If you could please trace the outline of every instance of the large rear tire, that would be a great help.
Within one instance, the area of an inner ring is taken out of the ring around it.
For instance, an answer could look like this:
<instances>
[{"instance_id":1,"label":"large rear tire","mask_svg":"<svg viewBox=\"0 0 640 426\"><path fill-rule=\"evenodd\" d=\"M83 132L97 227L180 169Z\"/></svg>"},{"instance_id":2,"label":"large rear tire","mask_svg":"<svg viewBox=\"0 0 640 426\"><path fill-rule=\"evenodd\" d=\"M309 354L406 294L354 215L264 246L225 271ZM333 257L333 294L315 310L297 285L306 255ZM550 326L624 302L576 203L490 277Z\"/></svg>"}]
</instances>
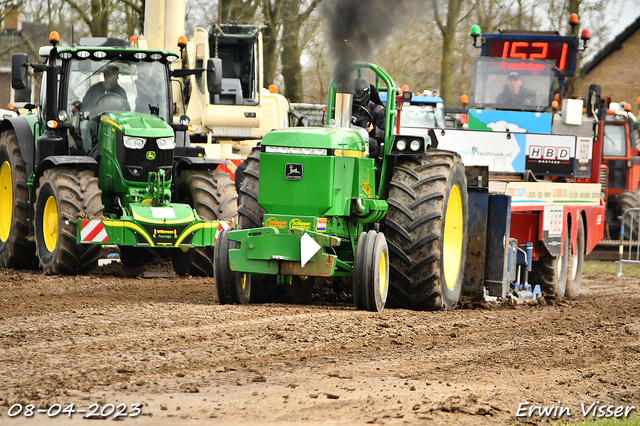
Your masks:
<instances>
[{"instance_id":1,"label":"large rear tire","mask_svg":"<svg viewBox=\"0 0 640 426\"><path fill-rule=\"evenodd\" d=\"M580 291L585 252L585 234L583 218L580 216L578 227L576 250L576 254L571 254L572 252L573 244L569 240L568 264L566 289L565 296L568 298L576 298L579 294Z\"/></svg>"},{"instance_id":2,"label":"large rear tire","mask_svg":"<svg viewBox=\"0 0 640 426\"><path fill-rule=\"evenodd\" d=\"M356 247L356 252L354 261L353 284L353 296L358 309L376 312L381 312L385 305L388 296L389 284L389 278L388 274L389 266L389 253L384 234L374 231L360 233Z\"/></svg>"},{"instance_id":3,"label":"large rear tire","mask_svg":"<svg viewBox=\"0 0 640 426\"><path fill-rule=\"evenodd\" d=\"M16 134L13 130L5 130L0 136L0 266L31 269L38 266L34 242L26 240L29 233L29 194L27 184L26 164L21 154Z\"/></svg>"},{"instance_id":4,"label":"large rear tire","mask_svg":"<svg viewBox=\"0 0 640 426\"><path fill-rule=\"evenodd\" d=\"M214 170L213 173L207 170L196 169L183 171L177 176L176 189L178 201L187 203L193 207L201 220L230 220L235 218L237 209L237 195L235 191L235 187L228 174L220 170ZM180 275L205 276L213 276L213 246L191 248L185 251L181 249L175 250L173 260L174 268Z\"/></svg>"},{"instance_id":5,"label":"large rear tire","mask_svg":"<svg viewBox=\"0 0 640 426\"><path fill-rule=\"evenodd\" d=\"M389 294L390 306L419 310L455 309L460 296L466 258L468 231L468 197L464 167L458 155L449 151L431 150L421 157L407 157L398 159L391 178L388 201L389 208L385 221L385 233L390 253L390 272L391 278Z\"/></svg>"},{"instance_id":6,"label":"large rear tire","mask_svg":"<svg viewBox=\"0 0 640 426\"><path fill-rule=\"evenodd\" d=\"M97 179L91 171L60 168L45 170L40 179L38 188L36 192L35 213L35 226L36 248L41 267L46 274L76 275L88 272L97 266L97 260L102 256L102 246L89 244L77 244L76 229L78 216L97 218L101 216L104 208L101 200L102 192L99 188Z\"/></svg>"}]
</instances>

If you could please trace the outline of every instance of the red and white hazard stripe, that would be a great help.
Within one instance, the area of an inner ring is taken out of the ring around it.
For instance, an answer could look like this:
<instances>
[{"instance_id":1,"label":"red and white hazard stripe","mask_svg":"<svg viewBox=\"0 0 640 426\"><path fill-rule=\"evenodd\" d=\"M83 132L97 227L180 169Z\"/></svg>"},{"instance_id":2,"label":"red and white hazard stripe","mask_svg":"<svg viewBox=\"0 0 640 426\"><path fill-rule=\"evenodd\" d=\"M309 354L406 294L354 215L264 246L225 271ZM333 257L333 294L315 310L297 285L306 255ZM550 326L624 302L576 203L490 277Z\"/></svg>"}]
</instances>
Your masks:
<instances>
[{"instance_id":1,"label":"red and white hazard stripe","mask_svg":"<svg viewBox=\"0 0 640 426\"><path fill-rule=\"evenodd\" d=\"M216 233L214 239L214 245L217 241L217 240L219 233L223 230L231 228L233 225L233 223L231 222L219 222L218 229L217 227Z\"/></svg>"},{"instance_id":2,"label":"red and white hazard stripe","mask_svg":"<svg viewBox=\"0 0 640 426\"><path fill-rule=\"evenodd\" d=\"M101 220L91 220L87 221L83 221L81 228L81 242L108 242L109 239L103 224Z\"/></svg>"}]
</instances>

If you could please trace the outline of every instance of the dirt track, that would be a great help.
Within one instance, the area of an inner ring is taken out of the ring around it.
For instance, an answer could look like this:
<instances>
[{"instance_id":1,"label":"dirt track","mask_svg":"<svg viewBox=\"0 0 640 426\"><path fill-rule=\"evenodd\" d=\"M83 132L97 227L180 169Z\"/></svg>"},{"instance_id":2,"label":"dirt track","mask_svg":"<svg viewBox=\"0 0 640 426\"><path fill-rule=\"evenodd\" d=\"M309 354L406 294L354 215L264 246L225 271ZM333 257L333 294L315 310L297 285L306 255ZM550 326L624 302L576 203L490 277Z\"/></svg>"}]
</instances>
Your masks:
<instances>
[{"instance_id":1,"label":"dirt track","mask_svg":"<svg viewBox=\"0 0 640 426\"><path fill-rule=\"evenodd\" d=\"M462 310L428 313L386 309L381 315L357 311L352 306L218 305L212 279L183 278L169 279L120 278L112 276L55 277L27 271L0 270L0 424L69 424L68 417L49 418L44 412L33 415L40 421L20 415L10 419L7 412L15 404L35 404L35 410L75 403L75 409L88 409L91 404L126 404L130 413L132 403L142 403L142 415L124 422L152 424L315 424L347 425L362 424L522 424L548 421L535 410L532 417L516 417L519 408L562 406L571 411L570 421L582 421L581 405L640 406L640 279L605 276L586 278L580 298L557 305L500 307L487 310ZM75 413L72 422L86 424L81 414ZM640 409L629 412L636 417Z\"/></svg>"}]
</instances>

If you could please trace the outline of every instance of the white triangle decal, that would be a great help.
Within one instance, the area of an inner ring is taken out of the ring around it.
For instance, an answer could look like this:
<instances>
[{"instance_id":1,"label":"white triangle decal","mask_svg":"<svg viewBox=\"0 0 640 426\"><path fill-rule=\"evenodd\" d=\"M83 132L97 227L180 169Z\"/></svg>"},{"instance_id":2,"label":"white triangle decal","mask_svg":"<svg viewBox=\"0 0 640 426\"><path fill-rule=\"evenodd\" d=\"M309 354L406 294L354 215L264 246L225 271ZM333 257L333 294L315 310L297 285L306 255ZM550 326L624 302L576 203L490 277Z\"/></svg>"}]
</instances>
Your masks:
<instances>
[{"instance_id":1,"label":"white triangle decal","mask_svg":"<svg viewBox=\"0 0 640 426\"><path fill-rule=\"evenodd\" d=\"M301 238L300 242L301 258L301 267L305 267L306 263L318 252L321 247L312 237L305 233Z\"/></svg>"}]
</instances>

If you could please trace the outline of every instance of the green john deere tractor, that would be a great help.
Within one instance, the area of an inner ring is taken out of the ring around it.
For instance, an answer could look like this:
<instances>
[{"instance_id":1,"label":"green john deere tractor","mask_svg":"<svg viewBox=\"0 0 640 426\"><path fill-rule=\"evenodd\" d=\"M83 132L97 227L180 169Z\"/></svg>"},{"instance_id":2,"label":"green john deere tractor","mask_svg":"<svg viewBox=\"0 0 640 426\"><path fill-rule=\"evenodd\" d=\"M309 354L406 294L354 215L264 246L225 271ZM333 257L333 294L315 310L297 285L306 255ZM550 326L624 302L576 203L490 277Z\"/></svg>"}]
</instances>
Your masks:
<instances>
[{"instance_id":1,"label":"green john deere tractor","mask_svg":"<svg viewBox=\"0 0 640 426\"><path fill-rule=\"evenodd\" d=\"M155 257L172 258L177 272L194 275L213 275L213 247L218 230L234 225L230 221L236 214L237 195L228 175L216 169L223 161L204 158L204 150L190 146L187 130L188 117L183 116L180 123L173 123L172 77L184 76L205 70L171 70L169 65L180 57L174 52L134 48L117 39L82 39L77 47L58 47L56 34L52 32L51 45L39 49L44 63L28 63L27 54L15 54L12 59L12 85L15 90L29 88L29 68L43 74L40 105L26 105L32 112L0 122L0 266L30 268L40 266L47 274L81 274L95 267L102 253L101 244L120 245L122 263L137 267ZM106 90L106 68L119 71L118 92ZM85 97L90 87L96 87L102 91L91 106ZM220 81L209 80L211 92L219 91ZM212 59L207 68L220 67L220 62ZM143 91L143 82L154 90Z\"/></svg>"},{"instance_id":2,"label":"green john deere tractor","mask_svg":"<svg viewBox=\"0 0 640 426\"><path fill-rule=\"evenodd\" d=\"M248 159L238 216L238 229L221 231L214 257L215 282L221 303L245 303L255 299L279 300L278 296L310 291L315 277L352 277L353 297L358 310L381 311L387 301L394 306L419 310L454 309L461 290L467 243L467 192L465 171L458 154L430 148L430 138L395 135L397 89L391 77L375 64L357 63L348 71L349 79L368 68L376 74L375 89L387 92L386 125L382 158L370 158L368 154L369 137L364 129L351 126L351 93L338 93L336 79L331 82L327 110L327 125L322 128L295 128L269 132Z\"/></svg>"}]
</instances>

